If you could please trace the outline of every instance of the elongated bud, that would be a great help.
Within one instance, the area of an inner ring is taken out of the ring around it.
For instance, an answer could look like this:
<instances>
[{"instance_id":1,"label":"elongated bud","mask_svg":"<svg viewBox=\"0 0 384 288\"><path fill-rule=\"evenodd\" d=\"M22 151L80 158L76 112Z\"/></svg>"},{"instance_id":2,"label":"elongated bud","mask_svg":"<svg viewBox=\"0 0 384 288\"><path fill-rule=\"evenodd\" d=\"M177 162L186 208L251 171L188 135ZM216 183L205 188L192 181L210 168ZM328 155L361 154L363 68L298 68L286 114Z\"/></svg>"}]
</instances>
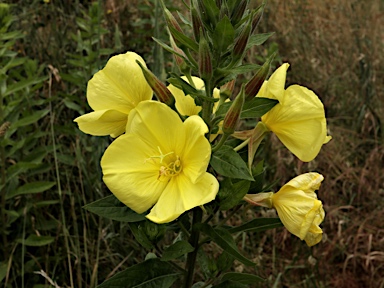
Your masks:
<instances>
[{"instance_id":1,"label":"elongated bud","mask_svg":"<svg viewBox=\"0 0 384 288\"><path fill-rule=\"evenodd\" d=\"M237 39L232 52L233 59L232 60L232 64L236 64L243 56L245 52L248 42L250 35L251 29L251 25L250 21L248 21L243 28L242 32L241 33Z\"/></svg>"},{"instance_id":2,"label":"elongated bud","mask_svg":"<svg viewBox=\"0 0 384 288\"><path fill-rule=\"evenodd\" d=\"M150 70L143 66L140 62L136 60L136 62L140 67L147 82L150 86L154 92L159 101L160 101L170 106L174 103L174 98L172 94L165 85L165 84L158 79Z\"/></svg>"},{"instance_id":3,"label":"elongated bud","mask_svg":"<svg viewBox=\"0 0 384 288\"><path fill-rule=\"evenodd\" d=\"M200 37L199 48L199 59L198 57L199 63L199 70L200 78L207 80L211 79L213 73L211 56L209 44L201 33Z\"/></svg>"},{"instance_id":4,"label":"elongated bud","mask_svg":"<svg viewBox=\"0 0 384 288\"><path fill-rule=\"evenodd\" d=\"M203 24L199 14L195 7L192 7L191 10L191 15L193 30L194 37L197 42L201 41L200 40L200 31L204 31L203 28Z\"/></svg>"},{"instance_id":5,"label":"elongated bud","mask_svg":"<svg viewBox=\"0 0 384 288\"><path fill-rule=\"evenodd\" d=\"M243 0L239 3L240 4L236 6L232 12L231 17L231 22L234 26L241 20L248 5L249 0Z\"/></svg>"},{"instance_id":6,"label":"elongated bud","mask_svg":"<svg viewBox=\"0 0 384 288\"><path fill-rule=\"evenodd\" d=\"M176 63L178 66L181 72L183 72L187 69L188 69L188 66L183 58L175 54L173 54L173 55L175 59ZM180 49L176 44L171 34L170 36L170 40L171 46L173 49L175 51L181 55L183 55L185 58L186 56L183 50ZM184 74L186 73L182 73Z\"/></svg>"},{"instance_id":7,"label":"elongated bud","mask_svg":"<svg viewBox=\"0 0 384 288\"><path fill-rule=\"evenodd\" d=\"M165 18L168 26L170 26L174 28L179 31L179 32L184 33L176 19L168 9L164 7L163 9L164 9Z\"/></svg>"},{"instance_id":8,"label":"elongated bud","mask_svg":"<svg viewBox=\"0 0 384 288\"><path fill-rule=\"evenodd\" d=\"M254 13L252 21L252 26L251 35L254 32L261 20L263 15L264 9L265 4L263 3Z\"/></svg>"},{"instance_id":9,"label":"elongated bud","mask_svg":"<svg viewBox=\"0 0 384 288\"><path fill-rule=\"evenodd\" d=\"M233 80L228 82L224 84L224 85L220 87L220 97L224 97L225 99L230 98L234 89L235 84L236 80L235 79Z\"/></svg>"},{"instance_id":10,"label":"elongated bud","mask_svg":"<svg viewBox=\"0 0 384 288\"><path fill-rule=\"evenodd\" d=\"M244 85L243 85L240 92L232 103L231 107L229 109L224 117L222 129L225 134L230 134L234 133L237 123L240 118L241 113L244 103L245 98L244 91Z\"/></svg>"},{"instance_id":11,"label":"elongated bud","mask_svg":"<svg viewBox=\"0 0 384 288\"><path fill-rule=\"evenodd\" d=\"M252 78L246 83L245 88L245 101L247 101L253 99L256 95L260 89L262 85L266 79L269 73L270 68L272 60L275 56L273 54L263 65Z\"/></svg>"}]
</instances>

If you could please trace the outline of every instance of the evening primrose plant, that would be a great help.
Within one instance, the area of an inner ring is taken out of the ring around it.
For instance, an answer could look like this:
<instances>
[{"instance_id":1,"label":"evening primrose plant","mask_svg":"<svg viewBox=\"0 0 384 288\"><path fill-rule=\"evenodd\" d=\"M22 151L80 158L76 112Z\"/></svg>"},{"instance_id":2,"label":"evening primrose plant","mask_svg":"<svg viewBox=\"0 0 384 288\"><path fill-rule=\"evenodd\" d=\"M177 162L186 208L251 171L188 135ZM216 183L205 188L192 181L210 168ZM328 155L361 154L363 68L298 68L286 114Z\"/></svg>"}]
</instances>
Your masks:
<instances>
[{"instance_id":1,"label":"evening primrose plant","mask_svg":"<svg viewBox=\"0 0 384 288\"><path fill-rule=\"evenodd\" d=\"M109 135L113 138L101 159L103 180L112 195L87 205L85 209L113 220L127 222L136 240L148 253L144 261L117 274L97 287L247 287L266 280L257 275L232 272L233 261L237 260L248 266L257 265L238 251L233 235L240 232L261 231L285 226L288 231L311 246L321 242L323 232L319 225L323 222L325 215L322 203L315 194L324 178L320 173L311 172L300 175L291 180L275 193L269 190L269 185L263 181L265 170L262 152L257 154L260 162L254 163L260 144L269 132L274 133L287 148L302 161L311 161L317 156L323 144L329 141L323 104L313 91L298 85L285 88L286 74L289 64L285 63L269 76L273 55L262 65L243 63L244 57L251 47L262 44L270 34L254 34L264 9L264 3L256 10L248 9L248 0L192 0L189 5L189 18L182 17L183 25L162 5L170 39L170 44L154 39L160 46L174 55L180 73L171 73L166 84L159 80L146 65L144 59L132 51L111 57L106 66L89 81L87 91L88 103L94 111L74 119L82 132L97 136ZM231 216L238 210L249 209L249 204L276 210L279 218L258 218L238 226L229 225ZM198 256L206 253L204 246L214 242L223 252L214 260L212 255ZM194 275L197 266L206 267L202 274ZM250 79L236 85L237 78L243 79L251 73Z\"/></svg>"}]
</instances>

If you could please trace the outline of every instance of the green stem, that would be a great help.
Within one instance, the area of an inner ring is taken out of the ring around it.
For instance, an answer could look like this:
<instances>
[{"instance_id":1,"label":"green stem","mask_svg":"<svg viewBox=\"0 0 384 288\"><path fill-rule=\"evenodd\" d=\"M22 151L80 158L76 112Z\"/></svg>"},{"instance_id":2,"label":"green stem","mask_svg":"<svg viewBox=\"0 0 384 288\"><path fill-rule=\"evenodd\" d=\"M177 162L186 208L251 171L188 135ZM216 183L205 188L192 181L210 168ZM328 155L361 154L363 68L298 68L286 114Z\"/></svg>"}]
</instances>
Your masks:
<instances>
[{"instance_id":1,"label":"green stem","mask_svg":"<svg viewBox=\"0 0 384 288\"><path fill-rule=\"evenodd\" d=\"M250 140L250 138L247 139L240 144L234 148L234 152L235 150L236 152L240 150L248 144Z\"/></svg>"},{"instance_id":2,"label":"green stem","mask_svg":"<svg viewBox=\"0 0 384 288\"><path fill-rule=\"evenodd\" d=\"M229 134L224 134L221 138L218 144L217 144L212 148L212 152L216 152L217 151L222 147L229 136Z\"/></svg>"},{"instance_id":3,"label":"green stem","mask_svg":"<svg viewBox=\"0 0 384 288\"><path fill-rule=\"evenodd\" d=\"M213 102L205 100L203 104L202 113L202 117L205 122L208 126L210 129L211 127L211 118L212 114ZM212 98L213 90L212 92L211 83L208 81L204 81L205 83L205 87L206 97Z\"/></svg>"},{"instance_id":4,"label":"green stem","mask_svg":"<svg viewBox=\"0 0 384 288\"><path fill-rule=\"evenodd\" d=\"M185 288L191 288L193 284L194 272L197 255L198 249L198 245L200 233L199 230L194 229L194 225L198 223L201 223L202 219L202 210L198 207L193 210L192 231L189 241L189 242L194 248L193 252L188 253L186 265L186 269L187 273L185 278L184 287Z\"/></svg>"}]
</instances>

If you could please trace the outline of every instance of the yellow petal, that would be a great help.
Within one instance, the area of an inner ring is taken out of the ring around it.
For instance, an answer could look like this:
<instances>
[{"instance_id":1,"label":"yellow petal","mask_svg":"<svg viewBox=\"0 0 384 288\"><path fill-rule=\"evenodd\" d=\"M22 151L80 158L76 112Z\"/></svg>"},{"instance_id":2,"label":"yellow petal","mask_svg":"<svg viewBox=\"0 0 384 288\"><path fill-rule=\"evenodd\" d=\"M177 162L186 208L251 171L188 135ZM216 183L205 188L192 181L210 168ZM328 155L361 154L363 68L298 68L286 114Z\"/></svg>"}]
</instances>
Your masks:
<instances>
[{"instance_id":1,"label":"yellow petal","mask_svg":"<svg viewBox=\"0 0 384 288\"><path fill-rule=\"evenodd\" d=\"M183 150L185 142L185 133L183 127L183 123L176 112L166 105L157 101L145 101L138 104L136 108L131 111L128 118L127 129L127 133L135 134L148 144L156 148L159 147L163 153L167 153L172 152L180 156Z\"/></svg>"},{"instance_id":2,"label":"yellow petal","mask_svg":"<svg viewBox=\"0 0 384 288\"><path fill-rule=\"evenodd\" d=\"M267 94L272 94L268 96L264 96L268 98L277 99L281 104L284 100L283 99L285 86L286 78L286 73L289 67L289 63L284 63L271 75L268 81L266 89L267 89Z\"/></svg>"},{"instance_id":3,"label":"yellow petal","mask_svg":"<svg viewBox=\"0 0 384 288\"><path fill-rule=\"evenodd\" d=\"M200 178L206 172L208 164L210 160L211 154L211 146L209 142L204 135L208 132L208 128L204 121L198 116L194 115L186 119L184 123L186 139L185 145L182 158L183 168L184 174L189 178L192 183L196 183Z\"/></svg>"},{"instance_id":4,"label":"yellow petal","mask_svg":"<svg viewBox=\"0 0 384 288\"><path fill-rule=\"evenodd\" d=\"M96 73L88 83L87 92L87 97L89 104L93 110L115 109L128 114L130 110L134 108L139 102L152 99L152 90L146 81L139 66L135 61L136 60L140 61L144 66L145 64L142 58L134 52L128 52L125 54L121 54L110 58L105 67L105 68Z\"/></svg>"},{"instance_id":5,"label":"yellow petal","mask_svg":"<svg viewBox=\"0 0 384 288\"><path fill-rule=\"evenodd\" d=\"M101 136L110 135L114 138L124 133L127 122L127 114L121 112L116 110L101 110L93 112L81 116L73 120L78 123L80 130L85 133L97 136Z\"/></svg>"},{"instance_id":6,"label":"yellow petal","mask_svg":"<svg viewBox=\"0 0 384 288\"><path fill-rule=\"evenodd\" d=\"M313 198L317 199L317 197L314 191L319 189L321 183L324 179L323 175L320 174L315 172L310 172L308 173L302 174L292 179L287 183L283 186L290 186L294 188L299 189L303 191Z\"/></svg>"},{"instance_id":7,"label":"yellow petal","mask_svg":"<svg viewBox=\"0 0 384 288\"><path fill-rule=\"evenodd\" d=\"M101 165L104 175L103 180L111 191L119 200L138 213L143 213L156 203L168 182L158 181L159 171L159 164L149 158L157 153L156 148L148 144L135 135L129 134L119 136L106 150L101 161Z\"/></svg>"},{"instance_id":8,"label":"yellow petal","mask_svg":"<svg viewBox=\"0 0 384 288\"><path fill-rule=\"evenodd\" d=\"M202 107L196 105L194 99L189 95L185 95L183 91L180 89L176 87L171 84L168 88L175 98L176 103L175 104L177 110L181 115L186 116L197 115L202 109ZM193 75L192 79L194 83L196 89L204 89L204 81L197 77L194 77ZM189 82L185 76L180 77L184 80L189 83Z\"/></svg>"},{"instance_id":9,"label":"yellow petal","mask_svg":"<svg viewBox=\"0 0 384 288\"><path fill-rule=\"evenodd\" d=\"M202 110L201 106L196 105L194 99L189 95L185 95L182 90L170 84L168 88L175 98L176 102L175 105L177 110L181 115L186 116L198 115L198 113ZM194 84L194 87L198 90L204 90L205 88L204 81L198 77L192 76L192 80ZM220 90L216 88L213 91L213 96L219 100L220 94ZM189 83L189 81L186 76L181 76L182 79ZM216 109L218 104L218 100L214 105L214 112Z\"/></svg>"},{"instance_id":10,"label":"yellow petal","mask_svg":"<svg viewBox=\"0 0 384 288\"><path fill-rule=\"evenodd\" d=\"M297 85L292 85L285 91L284 100L284 104L279 103L261 118L266 125L282 142L287 148L301 160L307 162L311 161L316 157L327 138L326 121L323 105L317 96L310 90L304 87Z\"/></svg>"},{"instance_id":11,"label":"yellow petal","mask_svg":"<svg viewBox=\"0 0 384 288\"><path fill-rule=\"evenodd\" d=\"M217 179L212 175L206 172L197 183L193 183L183 173L171 179L158 201L147 216L147 218L156 223L166 223L174 220L186 211L198 206L203 205L215 199L219 186Z\"/></svg>"}]
</instances>

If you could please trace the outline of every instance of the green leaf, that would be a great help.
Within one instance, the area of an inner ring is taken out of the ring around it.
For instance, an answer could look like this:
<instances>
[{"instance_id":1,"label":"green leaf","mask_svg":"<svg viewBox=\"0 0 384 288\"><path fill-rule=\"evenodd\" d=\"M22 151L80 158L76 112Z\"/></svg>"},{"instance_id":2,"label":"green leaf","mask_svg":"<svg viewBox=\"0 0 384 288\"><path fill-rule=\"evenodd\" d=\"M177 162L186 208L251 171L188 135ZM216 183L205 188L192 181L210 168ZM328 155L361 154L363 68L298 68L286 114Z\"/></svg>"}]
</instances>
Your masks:
<instances>
[{"instance_id":1,"label":"green leaf","mask_svg":"<svg viewBox=\"0 0 384 288\"><path fill-rule=\"evenodd\" d=\"M166 249L165 249L163 254L161 258L162 261L168 261L182 256L193 251L194 249L189 242L183 240L175 243L170 246Z\"/></svg>"},{"instance_id":2,"label":"green leaf","mask_svg":"<svg viewBox=\"0 0 384 288\"><path fill-rule=\"evenodd\" d=\"M28 125L36 123L37 121L49 113L49 110L47 109L45 110L35 111L32 115L24 117L17 121L13 123L12 123L11 127L12 129Z\"/></svg>"},{"instance_id":3,"label":"green leaf","mask_svg":"<svg viewBox=\"0 0 384 288\"><path fill-rule=\"evenodd\" d=\"M242 225L228 229L229 234L230 233L247 232L260 232L276 228L282 227L283 225L280 219L278 218L257 218L255 219L250 221Z\"/></svg>"},{"instance_id":4,"label":"green leaf","mask_svg":"<svg viewBox=\"0 0 384 288\"><path fill-rule=\"evenodd\" d=\"M174 282L180 277L180 273L174 271L172 266L169 263L160 261L159 259L150 259L148 260L133 266L115 275L101 284L96 288L124 288L128 287L133 288L166 288L171 287Z\"/></svg>"},{"instance_id":5,"label":"green leaf","mask_svg":"<svg viewBox=\"0 0 384 288\"><path fill-rule=\"evenodd\" d=\"M117 221L126 222L136 222L141 221L146 219L145 215L136 213L121 202L113 195L111 195L106 197L86 205L83 208L102 217Z\"/></svg>"},{"instance_id":6,"label":"green leaf","mask_svg":"<svg viewBox=\"0 0 384 288\"><path fill-rule=\"evenodd\" d=\"M225 281L219 284L212 287L213 288L248 288L248 286L235 281L225 280Z\"/></svg>"},{"instance_id":7,"label":"green leaf","mask_svg":"<svg viewBox=\"0 0 384 288\"><path fill-rule=\"evenodd\" d=\"M252 274L242 273L229 272L225 274L224 274L222 278L222 280L229 280L237 282L244 284L254 284L257 282L264 281L266 280L258 276Z\"/></svg>"},{"instance_id":8,"label":"green leaf","mask_svg":"<svg viewBox=\"0 0 384 288\"><path fill-rule=\"evenodd\" d=\"M11 198L19 195L30 194L34 194L43 192L51 188L56 184L55 182L43 181L38 181L34 182L25 184L17 189L6 194L6 199L10 199Z\"/></svg>"},{"instance_id":9,"label":"green leaf","mask_svg":"<svg viewBox=\"0 0 384 288\"><path fill-rule=\"evenodd\" d=\"M32 234L28 236L28 238L23 241L22 239L17 239L16 241L27 246L32 246L36 247L43 246L47 245L53 242L55 238L50 236L38 236L34 234Z\"/></svg>"},{"instance_id":10,"label":"green leaf","mask_svg":"<svg viewBox=\"0 0 384 288\"><path fill-rule=\"evenodd\" d=\"M228 232L228 231L223 229L217 228L215 229L208 225L209 224L202 223L200 224L196 224L196 228L203 232L203 233L207 235L218 245L225 251L239 261L246 265L251 266L255 265L255 263L254 263L241 254L238 250L237 246L234 241L232 237Z\"/></svg>"},{"instance_id":11,"label":"green leaf","mask_svg":"<svg viewBox=\"0 0 384 288\"><path fill-rule=\"evenodd\" d=\"M210 163L215 170L215 171L224 176L232 178L236 178L241 179L253 181L254 180L247 167L247 165L236 151L234 151L232 147L223 145L218 151L213 153Z\"/></svg>"},{"instance_id":12,"label":"green leaf","mask_svg":"<svg viewBox=\"0 0 384 288\"><path fill-rule=\"evenodd\" d=\"M224 53L227 49L229 45L233 44L234 39L235 31L228 17L225 15L218 23L212 36L213 46L218 52L220 55L224 50Z\"/></svg>"},{"instance_id":13,"label":"green leaf","mask_svg":"<svg viewBox=\"0 0 384 288\"><path fill-rule=\"evenodd\" d=\"M137 242L145 248L149 250L154 248L154 246L148 237L144 230L145 226L145 221L141 221L143 222L130 222L129 225L130 228L132 233L134 236Z\"/></svg>"},{"instance_id":14,"label":"green leaf","mask_svg":"<svg viewBox=\"0 0 384 288\"><path fill-rule=\"evenodd\" d=\"M253 46L257 45L261 45L267 40L275 33L273 32L271 33L265 33L253 35L250 38L247 44L247 49L251 48Z\"/></svg>"},{"instance_id":15,"label":"green leaf","mask_svg":"<svg viewBox=\"0 0 384 288\"><path fill-rule=\"evenodd\" d=\"M220 189L218 194L220 201L220 210L227 210L233 207L239 203L247 193L249 189L251 182L247 180L241 180L237 182L234 184L228 179L227 181L223 181L220 185ZM225 184L226 185L221 185L221 184Z\"/></svg>"},{"instance_id":16,"label":"green leaf","mask_svg":"<svg viewBox=\"0 0 384 288\"><path fill-rule=\"evenodd\" d=\"M199 47L195 40L192 39L187 36L179 31L171 25L167 27L169 28L171 33L174 38L176 43L180 43L186 47L196 52L198 51ZM182 48L181 46L180 48Z\"/></svg>"},{"instance_id":17,"label":"green leaf","mask_svg":"<svg viewBox=\"0 0 384 288\"><path fill-rule=\"evenodd\" d=\"M244 103L243 109L241 113L241 119L248 118L259 118L269 111L270 110L278 103L279 103L277 100L259 97L254 97L253 99L249 101Z\"/></svg>"},{"instance_id":18,"label":"green leaf","mask_svg":"<svg viewBox=\"0 0 384 288\"><path fill-rule=\"evenodd\" d=\"M217 260L217 267L219 271L223 272L231 268L235 259L234 257L225 251L223 251L220 255Z\"/></svg>"},{"instance_id":19,"label":"green leaf","mask_svg":"<svg viewBox=\"0 0 384 288\"><path fill-rule=\"evenodd\" d=\"M4 262L5 263L0 262L0 284L5 277L6 277L8 266L8 264Z\"/></svg>"}]
</instances>

